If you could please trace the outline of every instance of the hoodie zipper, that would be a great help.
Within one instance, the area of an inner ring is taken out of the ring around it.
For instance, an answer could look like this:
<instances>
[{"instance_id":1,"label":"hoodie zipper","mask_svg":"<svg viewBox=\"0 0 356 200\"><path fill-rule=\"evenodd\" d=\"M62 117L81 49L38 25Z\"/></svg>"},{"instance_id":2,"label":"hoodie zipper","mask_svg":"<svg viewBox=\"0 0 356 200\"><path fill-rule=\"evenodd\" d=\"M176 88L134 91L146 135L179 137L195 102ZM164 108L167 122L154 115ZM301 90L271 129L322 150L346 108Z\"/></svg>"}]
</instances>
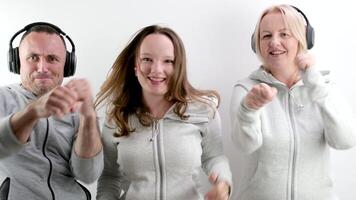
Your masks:
<instances>
[{"instance_id":1,"label":"hoodie zipper","mask_svg":"<svg viewBox=\"0 0 356 200\"><path fill-rule=\"evenodd\" d=\"M287 199L294 200L295 200L295 183L297 155L298 141L296 128L295 124L295 120L293 112L293 99L295 100L292 93L290 88L289 90L287 87L288 95L287 101L289 120L291 125L292 131L291 141L292 149L292 154L291 173L290 192L290 196L287 196ZM274 83L276 84L273 76L265 71L262 72L267 79L269 83ZM303 108L303 105L297 105L298 109ZM284 87L286 86L283 84L278 83L278 84L283 86ZM288 190L287 193L288 195Z\"/></svg>"},{"instance_id":2,"label":"hoodie zipper","mask_svg":"<svg viewBox=\"0 0 356 200\"><path fill-rule=\"evenodd\" d=\"M291 185L291 192L290 199L293 200L295 199L295 182L296 164L297 150L298 146L297 139L297 134L295 125L295 121L293 113L292 104L292 96L291 91L288 91L288 108L290 121L292 128L292 136L293 134L292 143L293 145L292 160Z\"/></svg>"},{"instance_id":3,"label":"hoodie zipper","mask_svg":"<svg viewBox=\"0 0 356 200\"><path fill-rule=\"evenodd\" d=\"M158 188L158 192L156 189L156 200L157 198L157 194L159 200L163 200L164 198L164 180L163 165L162 154L163 152L161 143L162 137L161 139L161 134L159 134L159 121L154 121L153 124L153 129L152 136L154 145L157 152L156 154L158 163L158 165L157 165L159 173L158 182L156 186Z\"/></svg>"}]
</instances>

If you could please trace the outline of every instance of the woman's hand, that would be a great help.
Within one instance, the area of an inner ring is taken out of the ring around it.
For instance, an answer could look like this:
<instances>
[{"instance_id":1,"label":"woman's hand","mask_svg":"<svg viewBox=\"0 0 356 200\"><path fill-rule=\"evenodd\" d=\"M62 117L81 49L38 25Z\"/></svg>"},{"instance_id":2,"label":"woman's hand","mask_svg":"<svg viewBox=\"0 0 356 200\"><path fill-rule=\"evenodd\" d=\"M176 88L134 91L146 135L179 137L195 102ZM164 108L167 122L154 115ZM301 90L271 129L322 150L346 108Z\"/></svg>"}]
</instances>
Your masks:
<instances>
[{"instance_id":1,"label":"woman's hand","mask_svg":"<svg viewBox=\"0 0 356 200\"><path fill-rule=\"evenodd\" d=\"M222 181L218 182L218 176L215 174L210 174L209 176L209 180L212 185L213 185L211 189L207 192L205 196L205 200L226 200L229 198L230 188L229 184L224 181Z\"/></svg>"},{"instance_id":2,"label":"woman's hand","mask_svg":"<svg viewBox=\"0 0 356 200\"><path fill-rule=\"evenodd\" d=\"M303 71L312 66L315 64L315 60L314 56L311 55L306 53L301 53L297 55L295 61L300 70L302 70Z\"/></svg>"},{"instance_id":3,"label":"woman's hand","mask_svg":"<svg viewBox=\"0 0 356 200\"><path fill-rule=\"evenodd\" d=\"M273 100L277 93L277 89L268 85L264 83L260 83L258 84L253 86L253 88L249 91L244 100L245 102L244 101L245 106L246 106L251 109L257 110L259 109L268 103Z\"/></svg>"}]
</instances>

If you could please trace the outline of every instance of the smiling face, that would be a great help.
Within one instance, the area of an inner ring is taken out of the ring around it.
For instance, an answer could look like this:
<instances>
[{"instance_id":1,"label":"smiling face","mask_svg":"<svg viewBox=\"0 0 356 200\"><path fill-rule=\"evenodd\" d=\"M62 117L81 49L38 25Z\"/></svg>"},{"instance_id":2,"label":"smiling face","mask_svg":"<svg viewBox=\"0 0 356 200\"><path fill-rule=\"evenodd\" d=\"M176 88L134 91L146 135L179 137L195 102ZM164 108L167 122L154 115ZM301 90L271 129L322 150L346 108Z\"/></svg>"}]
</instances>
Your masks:
<instances>
[{"instance_id":1,"label":"smiling face","mask_svg":"<svg viewBox=\"0 0 356 200\"><path fill-rule=\"evenodd\" d=\"M40 96L46 93L62 83L63 79L63 74L64 66L66 58L66 50L63 42L59 36L55 34L50 34L42 32L32 32L25 37L22 41L19 47L20 67L20 73L22 85L28 90L37 95Z\"/></svg>"},{"instance_id":2,"label":"smiling face","mask_svg":"<svg viewBox=\"0 0 356 200\"><path fill-rule=\"evenodd\" d=\"M145 37L141 44L137 58L135 70L135 73L142 88L142 92L145 99L153 97L163 97L168 91L169 86L169 82L173 74L174 70L174 60L175 62L174 47L172 41L167 36L158 33L154 33L149 35Z\"/></svg>"},{"instance_id":3,"label":"smiling face","mask_svg":"<svg viewBox=\"0 0 356 200\"><path fill-rule=\"evenodd\" d=\"M286 25L281 13L277 11L266 14L262 19L260 25L259 33L260 51L263 62L264 67L271 71L272 73L277 72L285 71L287 72L296 70L298 68L295 63L295 59L297 55L298 51L298 41L293 35Z\"/></svg>"}]
</instances>

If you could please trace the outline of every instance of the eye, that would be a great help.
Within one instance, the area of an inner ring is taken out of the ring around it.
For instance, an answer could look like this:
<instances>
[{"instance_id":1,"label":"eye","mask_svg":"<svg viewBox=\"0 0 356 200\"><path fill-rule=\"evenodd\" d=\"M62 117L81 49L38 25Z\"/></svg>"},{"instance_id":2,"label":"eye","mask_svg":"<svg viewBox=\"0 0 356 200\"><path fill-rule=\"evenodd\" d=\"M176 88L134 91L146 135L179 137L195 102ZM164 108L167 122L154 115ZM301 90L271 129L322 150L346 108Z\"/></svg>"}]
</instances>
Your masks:
<instances>
[{"instance_id":1,"label":"eye","mask_svg":"<svg viewBox=\"0 0 356 200\"><path fill-rule=\"evenodd\" d=\"M152 59L148 57L143 57L145 58L141 58L141 62L152 62Z\"/></svg>"},{"instance_id":2,"label":"eye","mask_svg":"<svg viewBox=\"0 0 356 200\"><path fill-rule=\"evenodd\" d=\"M267 39L271 38L272 35L270 34L264 34L264 36L263 34L261 38L263 39Z\"/></svg>"},{"instance_id":3,"label":"eye","mask_svg":"<svg viewBox=\"0 0 356 200\"><path fill-rule=\"evenodd\" d=\"M27 59L32 62L38 62L39 60L39 56L34 54L32 54L28 56Z\"/></svg>"},{"instance_id":4,"label":"eye","mask_svg":"<svg viewBox=\"0 0 356 200\"><path fill-rule=\"evenodd\" d=\"M280 35L282 38L287 38L291 35L289 33L285 32L281 32Z\"/></svg>"},{"instance_id":5,"label":"eye","mask_svg":"<svg viewBox=\"0 0 356 200\"><path fill-rule=\"evenodd\" d=\"M47 58L47 62L51 63L58 62L59 62L59 61L58 57L57 57L53 55L49 55Z\"/></svg>"},{"instance_id":6,"label":"eye","mask_svg":"<svg viewBox=\"0 0 356 200\"><path fill-rule=\"evenodd\" d=\"M164 61L166 62L164 63L174 64L174 60L168 59Z\"/></svg>"}]
</instances>

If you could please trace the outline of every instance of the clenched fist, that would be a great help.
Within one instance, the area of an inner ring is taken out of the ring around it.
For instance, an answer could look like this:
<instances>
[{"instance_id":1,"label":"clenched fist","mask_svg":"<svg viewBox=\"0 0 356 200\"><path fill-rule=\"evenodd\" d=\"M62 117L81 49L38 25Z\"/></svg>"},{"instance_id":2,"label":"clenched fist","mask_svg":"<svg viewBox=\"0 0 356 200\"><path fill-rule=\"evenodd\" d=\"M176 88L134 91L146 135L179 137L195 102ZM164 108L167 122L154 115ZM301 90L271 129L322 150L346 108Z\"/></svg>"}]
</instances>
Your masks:
<instances>
[{"instance_id":1,"label":"clenched fist","mask_svg":"<svg viewBox=\"0 0 356 200\"><path fill-rule=\"evenodd\" d=\"M70 81L70 82L63 86L58 86L51 91L44 95L34 102L31 105L37 113L37 118L49 117L49 116L53 115L57 117L61 117L72 112L79 111L83 115L89 115L94 113L93 103L91 89L88 81L84 79L75 79Z\"/></svg>"},{"instance_id":2,"label":"clenched fist","mask_svg":"<svg viewBox=\"0 0 356 200\"><path fill-rule=\"evenodd\" d=\"M256 85L248 92L244 100L245 107L246 106L251 109L257 110L259 109L268 103L273 100L277 93L277 89L268 85L264 83L260 83Z\"/></svg>"},{"instance_id":3,"label":"clenched fist","mask_svg":"<svg viewBox=\"0 0 356 200\"><path fill-rule=\"evenodd\" d=\"M305 70L310 67L314 65L315 63L315 59L312 55L305 53L301 53L297 55L295 59L296 64L299 68L301 70Z\"/></svg>"},{"instance_id":4,"label":"clenched fist","mask_svg":"<svg viewBox=\"0 0 356 200\"><path fill-rule=\"evenodd\" d=\"M218 182L218 176L215 174L210 174L209 176L209 180L212 185L213 185L211 189L207 193L205 196L205 200L227 200L229 197L230 187L228 183L224 181Z\"/></svg>"}]
</instances>

